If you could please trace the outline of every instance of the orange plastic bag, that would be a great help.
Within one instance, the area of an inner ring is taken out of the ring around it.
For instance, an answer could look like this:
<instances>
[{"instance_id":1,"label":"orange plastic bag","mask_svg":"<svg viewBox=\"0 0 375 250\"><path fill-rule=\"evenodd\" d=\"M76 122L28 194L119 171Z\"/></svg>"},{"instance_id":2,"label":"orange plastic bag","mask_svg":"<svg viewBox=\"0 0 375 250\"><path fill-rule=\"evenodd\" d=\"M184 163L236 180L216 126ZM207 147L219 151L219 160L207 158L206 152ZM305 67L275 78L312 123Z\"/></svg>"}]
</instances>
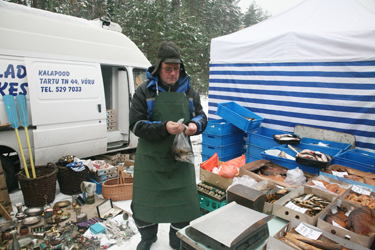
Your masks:
<instances>
[{"instance_id":1,"label":"orange plastic bag","mask_svg":"<svg viewBox=\"0 0 375 250\"><path fill-rule=\"evenodd\" d=\"M218 154L216 153L200 165L202 168L208 171L212 172L212 169L215 169L213 168L218 167L218 160L219 162Z\"/></svg>"},{"instance_id":2,"label":"orange plastic bag","mask_svg":"<svg viewBox=\"0 0 375 250\"><path fill-rule=\"evenodd\" d=\"M222 165L219 172L219 175L226 178L234 178L234 176L238 174L238 168L246 164L246 157L247 156L243 155L242 156L235 158L224 163Z\"/></svg>"}]
</instances>

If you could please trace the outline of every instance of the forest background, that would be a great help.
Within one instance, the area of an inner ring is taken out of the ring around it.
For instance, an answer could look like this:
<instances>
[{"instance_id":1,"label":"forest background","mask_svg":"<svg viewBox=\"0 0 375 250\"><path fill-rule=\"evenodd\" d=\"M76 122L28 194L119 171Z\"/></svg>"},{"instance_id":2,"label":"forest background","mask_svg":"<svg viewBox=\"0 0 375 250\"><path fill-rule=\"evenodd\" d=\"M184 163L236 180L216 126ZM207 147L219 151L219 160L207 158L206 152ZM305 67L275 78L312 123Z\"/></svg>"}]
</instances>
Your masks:
<instances>
[{"instance_id":1,"label":"forest background","mask_svg":"<svg viewBox=\"0 0 375 250\"><path fill-rule=\"evenodd\" d=\"M239 30L256 24L270 17L269 13L263 10L253 1L243 14L238 4L239 0L12 0L8 1L44 10L92 20L99 18L118 23L122 28L122 33L129 37L142 51L152 64L155 60L158 47L161 41L173 41L179 46L187 73L191 76L191 84L201 94L208 95L209 75L210 47L211 39L217 37L229 34Z\"/></svg>"}]
</instances>

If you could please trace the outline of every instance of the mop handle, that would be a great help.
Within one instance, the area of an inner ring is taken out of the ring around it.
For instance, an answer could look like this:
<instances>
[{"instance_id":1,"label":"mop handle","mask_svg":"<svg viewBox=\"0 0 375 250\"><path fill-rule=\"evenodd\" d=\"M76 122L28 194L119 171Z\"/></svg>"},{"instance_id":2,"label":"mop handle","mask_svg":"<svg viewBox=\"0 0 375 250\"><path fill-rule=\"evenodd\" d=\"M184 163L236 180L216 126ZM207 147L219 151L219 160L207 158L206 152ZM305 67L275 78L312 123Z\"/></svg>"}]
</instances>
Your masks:
<instances>
[{"instance_id":1,"label":"mop handle","mask_svg":"<svg viewBox=\"0 0 375 250\"><path fill-rule=\"evenodd\" d=\"M22 147L18 131L18 129L15 129L17 139L20 150L21 155L23 162L25 171L27 178L30 178L26 162Z\"/></svg>"}]
</instances>

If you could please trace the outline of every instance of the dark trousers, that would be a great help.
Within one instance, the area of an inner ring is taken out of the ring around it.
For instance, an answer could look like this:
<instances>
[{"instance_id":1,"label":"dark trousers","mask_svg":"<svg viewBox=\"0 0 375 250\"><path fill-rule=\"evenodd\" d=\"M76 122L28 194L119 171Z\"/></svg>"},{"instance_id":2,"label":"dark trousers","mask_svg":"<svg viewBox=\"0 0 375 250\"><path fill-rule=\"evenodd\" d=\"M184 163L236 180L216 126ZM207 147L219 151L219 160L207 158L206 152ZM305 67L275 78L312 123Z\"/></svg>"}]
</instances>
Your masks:
<instances>
[{"instance_id":1,"label":"dark trousers","mask_svg":"<svg viewBox=\"0 0 375 250\"><path fill-rule=\"evenodd\" d=\"M153 223L145 222L134 217L133 218L134 220L143 240L150 240L154 238L157 234L158 229L158 225L157 223ZM179 249L180 245L180 240L177 236L177 231L189 225L189 222L180 222L176 223L171 223L170 227L169 236L169 242L170 246L176 249Z\"/></svg>"}]
</instances>

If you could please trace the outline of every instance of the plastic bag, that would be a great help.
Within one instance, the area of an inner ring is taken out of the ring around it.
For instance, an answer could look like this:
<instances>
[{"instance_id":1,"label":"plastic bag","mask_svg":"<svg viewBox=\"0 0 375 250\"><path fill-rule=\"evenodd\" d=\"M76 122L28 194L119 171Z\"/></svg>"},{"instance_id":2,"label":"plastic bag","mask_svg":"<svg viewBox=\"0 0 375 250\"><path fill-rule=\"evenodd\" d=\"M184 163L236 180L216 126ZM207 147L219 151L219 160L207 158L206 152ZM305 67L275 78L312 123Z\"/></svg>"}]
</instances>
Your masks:
<instances>
[{"instance_id":1,"label":"plastic bag","mask_svg":"<svg viewBox=\"0 0 375 250\"><path fill-rule=\"evenodd\" d=\"M217 169L218 165L218 161L219 161L218 155L215 151L215 154L205 161L200 164L201 167L206 170L212 172L212 170L216 167Z\"/></svg>"},{"instance_id":2,"label":"plastic bag","mask_svg":"<svg viewBox=\"0 0 375 250\"><path fill-rule=\"evenodd\" d=\"M298 167L295 168L287 171L287 176L284 181L286 183L293 185L298 185L298 186L302 185L306 183L306 178L302 170Z\"/></svg>"},{"instance_id":3,"label":"plastic bag","mask_svg":"<svg viewBox=\"0 0 375 250\"><path fill-rule=\"evenodd\" d=\"M247 156L243 155L242 156L235 158L224 163L222 165L219 172L219 175L226 178L234 178L234 176L238 175L238 169L242 166L246 164L246 157Z\"/></svg>"},{"instance_id":4,"label":"plastic bag","mask_svg":"<svg viewBox=\"0 0 375 250\"><path fill-rule=\"evenodd\" d=\"M194 165L194 155L190 144L189 143L188 136L187 136L184 132L184 131L179 134L176 135L172 146L172 155L175 160L184 162L193 163ZM176 123L183 123L183 118ZM186 124L185 127L186 129Z\"/></svg>"},{"instance_id":5,"label":"plastic bag","mask_svg":"<svg viewBox=\"0 0 375 250\"><path fill-rule=\"evenodd\" d=\"M227 190L233 186L238 184L242 184L243 185L251 188L256 189L255 187L257 183L257 181L249 176L248 175L244 175L240 177L234 177L233 180L232 184L228 186Z\"/></svg>"}]
</instances>

